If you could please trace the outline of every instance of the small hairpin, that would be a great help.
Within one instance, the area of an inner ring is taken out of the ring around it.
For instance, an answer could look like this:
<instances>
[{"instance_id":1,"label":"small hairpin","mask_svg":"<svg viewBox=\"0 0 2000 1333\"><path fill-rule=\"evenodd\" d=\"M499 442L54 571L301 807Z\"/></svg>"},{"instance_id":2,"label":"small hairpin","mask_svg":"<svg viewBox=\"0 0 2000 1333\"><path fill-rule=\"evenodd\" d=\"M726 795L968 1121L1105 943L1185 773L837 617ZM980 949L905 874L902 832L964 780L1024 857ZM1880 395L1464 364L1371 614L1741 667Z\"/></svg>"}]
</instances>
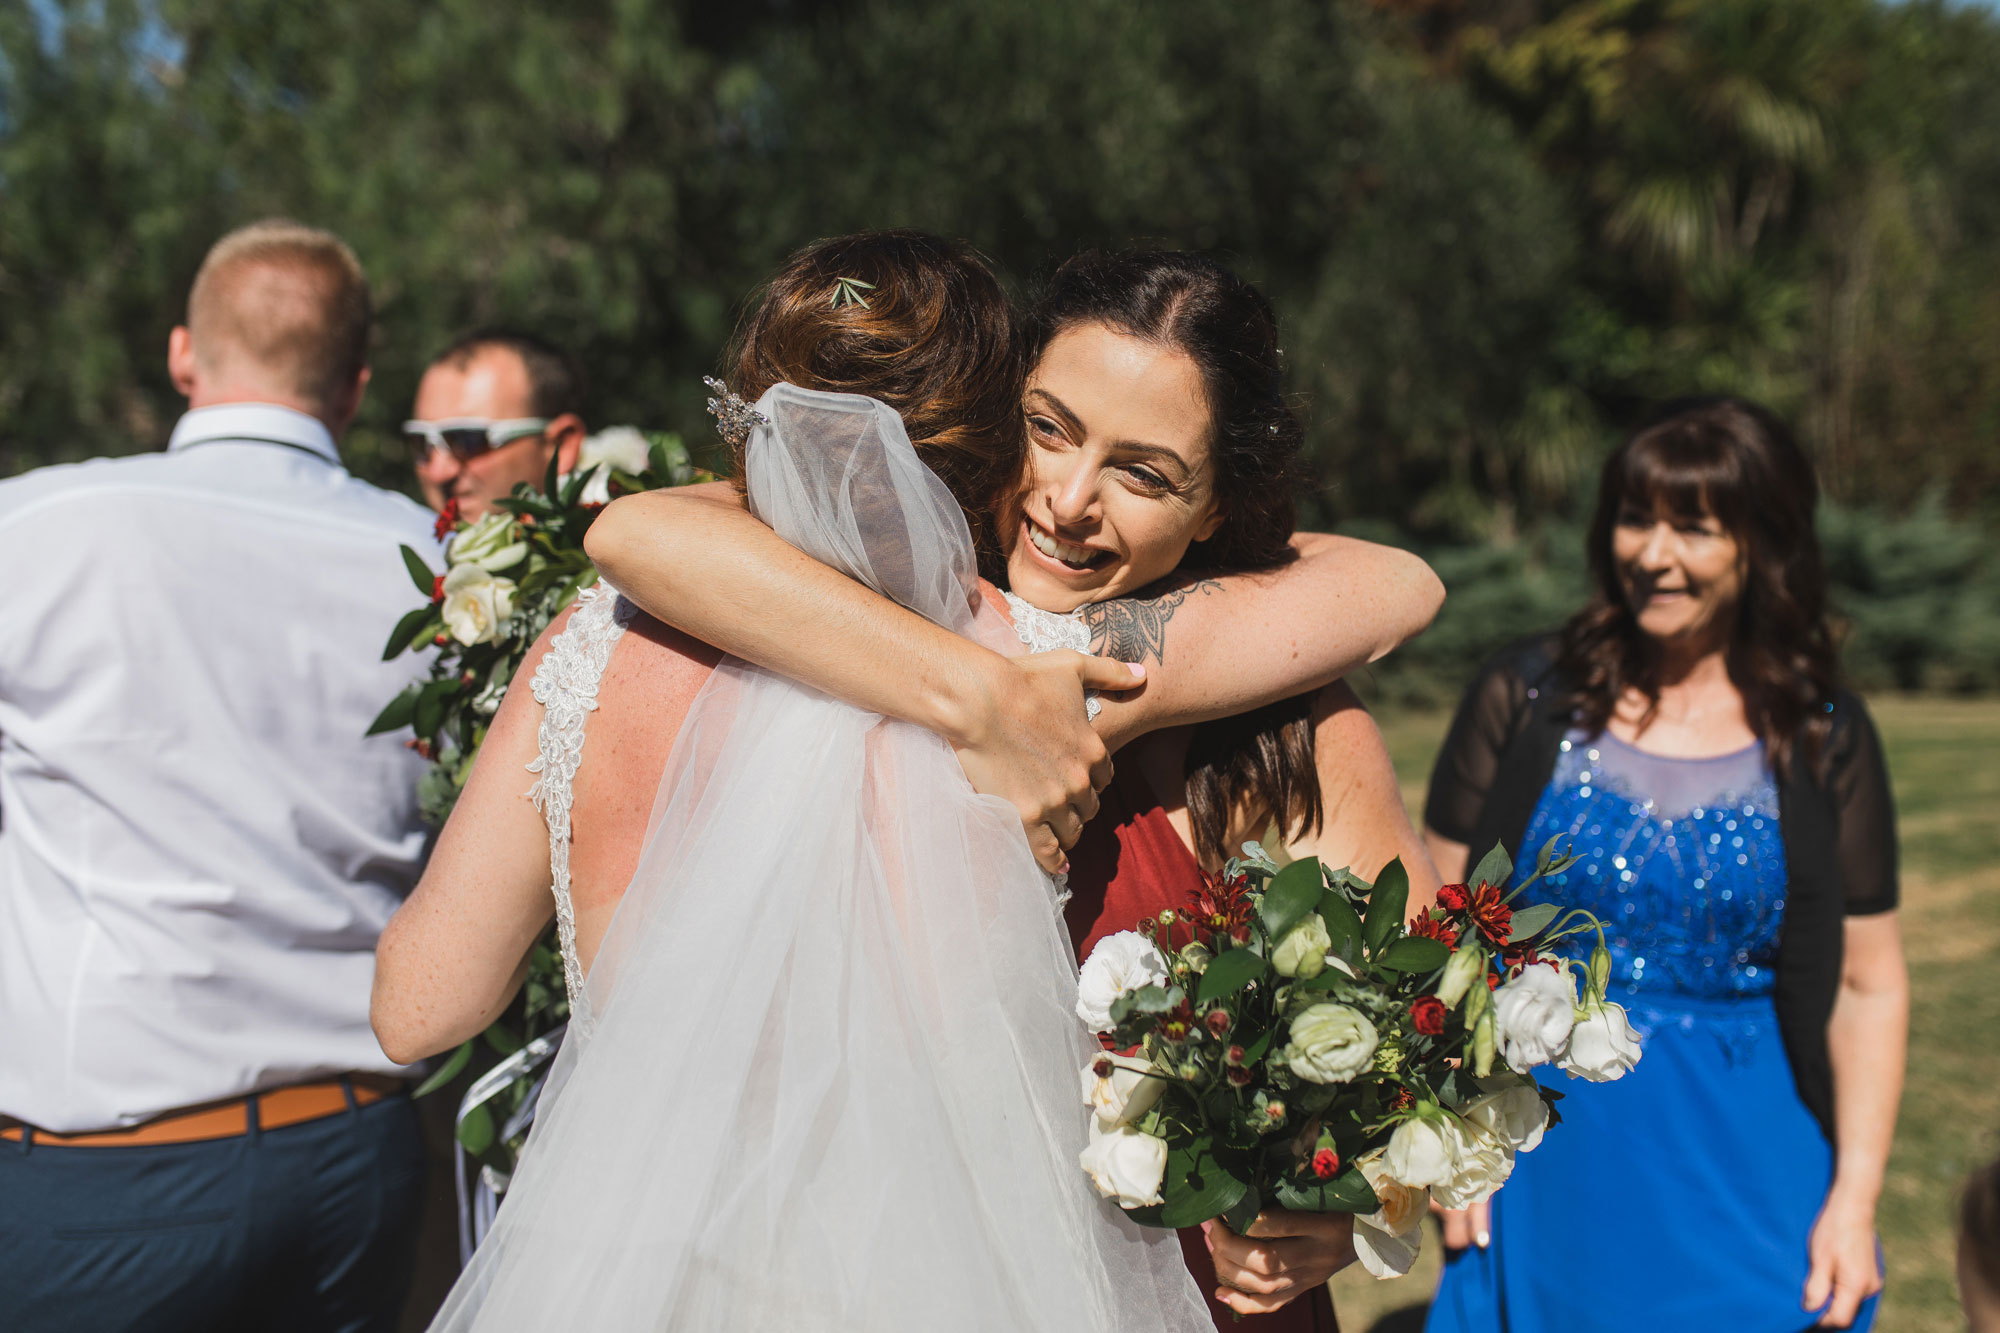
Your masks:
<instances>
[{"instance_id":1,"label":"small hairpin","mask_svg":"<svg viewBox=\"0 0 2000 1333\"><path fill-rule=\"evenodd\" d=\"M769 424L768 420L741 397L728 389L724 383L713 377L704 377L703 384L716 394L707 400L707 411L716 418L720 437L733 447L742 445L755 427Z\"/></svg>"},{"instance_id":2,"label":"small hairpin","mask_svg":"<svg viewBox=\"0 0 2000 1333\"><path fill-rule=\"evenodd\" d=\"M835 277L835 288L830 301L830 306L835 309L850 305L857 305L865 309L870 308L868 300L861 295L861 291L873 291L876 285L859 279L848 277Z\"/></svg>"}]
</instances>

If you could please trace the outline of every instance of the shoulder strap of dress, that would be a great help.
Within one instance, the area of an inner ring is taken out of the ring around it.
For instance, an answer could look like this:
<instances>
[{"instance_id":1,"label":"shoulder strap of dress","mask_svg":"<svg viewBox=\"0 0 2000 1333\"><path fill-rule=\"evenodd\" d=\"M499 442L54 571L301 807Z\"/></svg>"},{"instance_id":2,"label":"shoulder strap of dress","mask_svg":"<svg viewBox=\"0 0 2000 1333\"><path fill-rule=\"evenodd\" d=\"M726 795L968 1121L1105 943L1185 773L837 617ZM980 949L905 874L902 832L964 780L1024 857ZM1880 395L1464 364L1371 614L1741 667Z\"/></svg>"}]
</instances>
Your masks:
<instances>
[{"instance_id":1,"label":"shoulder strap of dress","mask_svg":"<svg viewBox=\"0 0 2000 1333\"><path fill-rule=\"evenodd\" d=\"M590 1026L575 939L575 923L570 881L571 819L574 779L581 763L587 717L597 708L598 689L612 650L625 628L617 590L602 582L580 593L570 623L551 642L531 681L532 694L545 710L538 732L538 756L527 768L539 775L528 795L548 824L553 894L572 1025L584 1031Z\"/></svg>"}]
</instances>

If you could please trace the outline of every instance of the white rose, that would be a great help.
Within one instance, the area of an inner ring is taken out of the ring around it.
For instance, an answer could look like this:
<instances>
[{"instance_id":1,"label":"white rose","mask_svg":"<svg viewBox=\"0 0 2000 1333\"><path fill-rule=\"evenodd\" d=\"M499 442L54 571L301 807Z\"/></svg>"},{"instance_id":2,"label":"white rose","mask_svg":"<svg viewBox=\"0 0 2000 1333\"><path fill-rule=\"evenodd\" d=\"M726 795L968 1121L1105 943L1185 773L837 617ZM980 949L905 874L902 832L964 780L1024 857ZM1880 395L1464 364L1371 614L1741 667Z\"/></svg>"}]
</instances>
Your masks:
<instances>
[{"instance_id":1,"label":"white rose","mask_svg":"<svg viewBox=\"0 0 2000 1333\"><path fill-rule=\"evenodd\" d=\"M1455 1007L1466 994L1475 980L1483 980L1486 961L1483 951L1474 945L1466 944L1453 952L1442 972L1436 995L1448 1008Z\"/></svg>"},{"instance_id":2,"label":"white rose","mask_svg":"<svg viewBox=\"0 0 2000 1333\"><path fill-rule=\"evenodd\" d=\"M1332 941L1321 917L1316 913L1310 913L1284 936L1272 953L1272 965L1280 975L1309 981L1323 972Z\"/></svg>"},{"instance_id":3,"label":"white rose","mask_svg":"<svg viewBox=\"0 0 2000 1333\"><path fill-rule=\"evenodd\" d=\"M1353 1238L1358 1260L1369 1273L1378 1279L1407 1275L1420 1252L1423 1220L1429 1209L1429 1190L1410 1186L1392 1176L1378 1151L1360 1160L1357 1165L1374 1190L1380 1206L1376 1212L1354 1217Z\"/></svg>"},{"instance_id":4,"label":"white rose","mask_svg":"<svg viewBox=\"0 0 2000 1333\"><path fill-rule=\"evenodd\" d=\"M1520 1082L1500 1090L1485 1093L1473 1099L1459 1112L1466 1121L1509 1145L1517 1152L1532 1151L1542 1140L1549 1118L1547 1105L1532 1082Z\"/></svg>"},{"instance_id":5,"label":"white rose","mask_svg":"<svg viewBox=\"0 0 2000 1333\"><path fill-rule=\"evenodd\" d=\"M1493 995L1497 1029L1498 1052L1517 1073L1527 1073L1535 1067L1561 1058L1575 1022L1575 983L1567 970L1536 964L1524 968L1519 976L1499 987Z\"/></svg>"},{"instance_id":6,"label":"white rose","mask_svg":"<svg viewBox=\"0 0 2000 1333\"><path fill-rule=\"evenodd\" d=\"M1383 1158L1383 1165L1389 1177L1410 1188L1428 1188L1448 1184L1455 1169L1455 1137L1442 1119L1420 1115L1410 1117L1396 1126Z\"/></svg>"},{"instance_id":7,"label":"white rose","mask_svg":"<svg viewBox=\"0 0 2000 1333\"><path fill-rule=\"evenodd\" d=\"M1310 1081L1325 1084L1347 1082L1370 1067L1379 1039L1373 1024L1353 1007L1324 1001L1310 1006L1292 1020L1289 1040L1282 1053L1294 1073Z\"/></svg>"},{"instance_id":8,"label":"white rose","mask_svg":"<svg viewBox=\"0 0 2000 1333\"><path fill-rule=\"evenodd\" d=\"M642 473L650 467L650 446L644 434L636 428L628 425L609 427L587 437L580 446L576 465L579 470L603 465L634 475Z\"/></svg>"},{"instance_id":9,"label":"white rose","mask_svg":"<svg viewBox=\"0 0 2000 1333\"><path fill-rule=\"evenodd\" d=\"M453 538L447 553L448 562L453 566L476 566L493 573L512 567L527 555L528 549L513 515L496 509Z\"/></svg>"},{"instance_id":10,"label":"white rose","mask_svg":"<svg viewBox=\"0 0 2000 1333\"><path fill-rule=\"evenodd\" d=\"M1094 1112L1099 1125L1107 1129L1130 1124L1140 1119L1156 1104L1167 1088L1166 1080L1150 1075L1151 1061L1142 1058L1105 1053L1081 1071L1083 1100ZM1097 1070L1108 1067L1108 1075L1100 1076Z\"/></svg>"},{"instance_id":11,"label":"white rose","mask_svg":"<svg viewBox=\"0 0 2000 1333\"><path fill-rule=\"evenodd\" d=\"M501 628L513 613L515 586L511 580L495 576L477 564L457 564L445 575L440 613L448 630L462 644L471 645L496 640Z\"/></svg>"},{"instance_id":12,"label":"white rose","mask_svg":"<svg viewBox=\"0 0 2000 1333\"><path fill-rule=\"evenodd\" d=\"M1090 1126L1090 1142L1080 1157L1081 1165L1103 1197L1115 1199L1121 1208L1129 1209L1162 1203L1160 1190L1168 1158L1168 1146L1163 1139L1124 1127L1103 1130L1093 1116Z\"/></svg>"},{"instance_id":13,"label":"white rose","mask_svg":"<svg viewBox=\"0 0 2000 1333\"><path fill-rule=\"evenodd\" d=\"M1585 1018L1575 1026L1567 1051L1559 1066L1572 1075L1594 1082L1615 1081L1632 1070L1641 1059L1641 1046L1622 1006L1605 1000L1588 1005Z\"/></svg>"},{"instance_id":14,"label":"white rose","mask_svg":"<svg viewBox=\"0 0 2000 1333\"><path fill-rule=\"evenodd\" d=\"M1151 985L1163 985L1168 979L1167 964L1151 940L1136 932L1124 931L1104 937L1095 947L1080 969L1076 1013L1093 1032L1108 1032L1113 1026L1109 1008L1121 995Z\"/></svg>"},{"instance_id":15,"label":"white rose","mask_svg":"<svg viewBox=\"0 0 2000 1333\"><path fill-rule=\"evenodd\" d=\"M1516 1155L1510 1144L1476 1126L1453 1119L1446 1124L1445 1135L1451 1142L1453 1169L1449 1180L1432 1188L1432 1196L1442 1206L1449 1209L1463 1209L1490 1198L1510 1176Z\"/></svg>"}]
</instances>

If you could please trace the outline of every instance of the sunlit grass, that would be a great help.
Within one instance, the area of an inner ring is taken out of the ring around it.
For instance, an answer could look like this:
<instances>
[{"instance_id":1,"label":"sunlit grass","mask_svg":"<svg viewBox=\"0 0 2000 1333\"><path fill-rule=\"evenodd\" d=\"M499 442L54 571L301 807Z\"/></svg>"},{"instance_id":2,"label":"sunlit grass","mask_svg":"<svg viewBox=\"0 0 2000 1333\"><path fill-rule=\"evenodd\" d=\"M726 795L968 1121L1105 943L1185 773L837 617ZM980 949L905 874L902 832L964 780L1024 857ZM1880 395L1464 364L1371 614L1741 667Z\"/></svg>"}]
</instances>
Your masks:
<instances>
[{"instance_id":1,"label":"sunlit grass","mask_svg":"<svg viewBox=\"0 0 2000 1333\"><path fill-rule=\"evenodd\" d=\"M1909 1076L1879 1219L1890 1281L1877 1326L1885 1333L1947 1333L1964 1327L1953 1288L1951 1214L1957 1184L1976 1163L2000 1154L2000 761L2000 701L1889 697L1870 701L1886 741L1899 810L1903 873L1902 920L1912 975L1913 1007ZM1335 1279L1335 1295L1347 1333L1400 1333L1417 1328L1436 1272L1434 1234L1423 1265L1407 1279L1378 1284L1356 1268ZM1448 718L1441 713L1384 715L1384 730L1411 808L1419 812L1431 764Z\"/></svg>"}]
</instances>

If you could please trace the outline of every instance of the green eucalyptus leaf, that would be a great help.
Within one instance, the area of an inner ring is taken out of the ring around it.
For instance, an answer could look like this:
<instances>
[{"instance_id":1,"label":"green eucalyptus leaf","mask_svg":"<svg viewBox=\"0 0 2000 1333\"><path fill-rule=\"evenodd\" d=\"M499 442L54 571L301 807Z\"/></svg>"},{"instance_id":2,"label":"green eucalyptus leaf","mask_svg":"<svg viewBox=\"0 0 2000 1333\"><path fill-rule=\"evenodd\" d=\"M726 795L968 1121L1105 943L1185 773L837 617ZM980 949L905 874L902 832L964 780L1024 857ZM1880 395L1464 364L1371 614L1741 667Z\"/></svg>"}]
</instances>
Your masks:
<instances>
[{"instance_id":1,"label":"green eucalyptus leaf","mask_svg":"<svg viewBox=\"0 0 2000 1333\"><path fill-rule=\"evenodd\" d=\"M1259 1215L1263 1202L1255 1187L1247 1187L1238 1201L1220 1214L1228 1226L1239 1235L1246 1234Z\"/></svg>"},{"instance_id":2,"label":"green eucalyptus leaf","mask_svg":"<svg viewBox=\"0 0 2000 1333\"><path fill-rule=\"evenodd\" d=\"M1235 1205L1249 1189L1248 1183L1230 1173L1214 1155L1210 1139L1204 1134L1183 1148L1171 1151L1163 1191L1165 1199L1160 1215L1163 1225L1176 1228L1191 1226L1222 1215Z\"/></svg>"},{"instance_id":3,"label":"green eucalyptus leaf","mask_svg":"<svg viewBox=\"0 0 2000 1333\"><path fill-rule=\"evenodd\" d=\"M1371 954L1382 947L1402 926L1406 909L1409 883L1407 873L1399 858L1388 863L1378 877L1371 893L1362 923L1364 940Z\"/></svg>"},{"instance_id":4,"label":"green eucalyptus leaf","mask_svg":"<svg viewBox=\"0 0 2000 1333\"><path fill-rule=\"evenodd\" d=\"M1427 972L1442 967L1451 954L1449 948L1442 942L1425 937L1407 936L1390 944L1374 961L1379 966L1405 973Z\"/></svg>"},{"instance_id":5,"label":"green eucalyptus leaf","mask_svg":"<svg viewBox=\"0 0 2000 1333\"><path fill-rule=\"evenodd\" d=\"M364 734L370 736L377 735L407 727L411 724L415 701L421 687L413 685L397 695L377 716Z\"/></svg>"},{"instance_id":6,"label":"green eucalyptus leaf","mask_svg":"<svg viewBox=\"0 0 2000 1333\"><path fill-rule=\"evenodd\" d=\"M1351 957L1363 936L1361 919L1342 893L1329 888L1320 895L1318 910L1332 942L1333 951L1345 957Z\"/></svg>"},{"instance_id":7,"label":"green eucalyptus leaf","mask_svg":"<svg viewBox=\"0 0 2000 1333\"><path fill-rule=\"evenodd\" d=\"M487 1028L483 1035L487 1043L495 1052L504 1057L512 1055L522 1048L523 1043L520 1037L497 1020Z\"/></svg>"},{"instance_id":8,"label":"green eucalyptus leaf","mask_svg":"<svg viewBox=\"0 0 2000 1333\"><path fill-rule=\"evenodd\" d=\"M1316 1212L1342 1212L1365 1214L1377 1211L1382 1205L1359 1168L1350 1166L1333 1180L1326 1182L1303 1183L1291 1177L1282 1177L1278 1183L1276 1201L1280 1206L1297 1211Z\"/></svg>"},{"instance_id":9,"label":"green eucalyptus leaf","mask_svg":"<svg viewBox=\"0 0 2000 1333\"><path fill-rule=\"evenodd\" d=\"M456 1126L456 1137L467 1152L476 1157L488 1151L494 1143L496 1131L488 1105L483 1104L469 1111Z\"/></svg>"},{"instance_id":10,"label":"green eucalyptus leaf","mask_svg":"<svg viewBox=\"0 0 2000 1333\"><path fill-rule=\"evenodd\" d=\"M1264 959L1248 948L1235 948L1212 959L1202 974L1197 991L1197 1002L1207 1003L1226 998L1264 975L1267 965Z\"/></svg>"},{"instance_id":11,"label":"green eucalyptus leaf","mask_svg":"<svg viewBox=\"0 0 2000 1333\"><path fill-rule=\"evenodd\" d=\"M431 1093L451 1082L465 1069L473 1053L473 1041L463 1043L431 1074L413 1092L412 1097L422 1097Z\"/></svg>"},{"instance_id":12,"label":"green eucalyptus leaf","mask_svg":"<svg viewBox=\"0 0 2000 1333\"><path fill-rule=\"evenodd\" d=\"M414 584L427 601L431 598L436 578L436 573L413 548L403 543L399 548L406 567Z\"/></svg>"},{"instance_id":13,"label":"green eucalyptus leaf","mask_svg":"<svg viewBox=\"0 0 2000 1333\"><path fill-rule=\"evenodd\" d=\"M1551 924L1562 909L1555 903L1542 903L1530 906L1513 914L1509 943L1519 943L1530 939L1539 934Z\"/></svg>"},{"instance_id":14,"label":"green eucalyptus leaf","mask_svg":"<svg viewBox=\"0 0 2000 1333\"><path fill-rule=\"evenodd\" d=\"M1493 849L1480 860L1466 881L1467 885L1474 887L1483 884L1504 888L1512 876L1513 864L1503 845L1496 843Z\"/></svg>"},{"instance_id":15,"label":"green eucalyptus leaf","mask_svg":"<svg viewBox=\"0 0 2000 1333\"><path fill-rule=\"evenodd\" d=\"M385 646L382 656L383 661L391 660L420 641L417 631L433 618L434 607L428 605L408 612L398 621Z\"/></svg>"},{"instance_id":16,"label":"green eucalyptus leaf","mask_svg":"<svg viewBox=\"0 0 2000 1333\"><path fill-rule=\"evenodd\" d=\"M421 687L413 705L412 727L419 737L426 738L434 736L443 724L447 697L458 688L456 680L432 680Z\"/></svg>"},{"instance_id":17,"label":"green eucalyptus leaf","mask_svg":"<svg viewBox=\"0 0 2000 1333\"><path fill-rule=\"evenodd\" d=\"M1283 868L1272 878L1265 890L1259 906L1259 914L1269 939L1274 942L1281 939L1315 907L1322 892L1321 865L1316 857L1306 857Z\"/></svg>"}]
</instances>

